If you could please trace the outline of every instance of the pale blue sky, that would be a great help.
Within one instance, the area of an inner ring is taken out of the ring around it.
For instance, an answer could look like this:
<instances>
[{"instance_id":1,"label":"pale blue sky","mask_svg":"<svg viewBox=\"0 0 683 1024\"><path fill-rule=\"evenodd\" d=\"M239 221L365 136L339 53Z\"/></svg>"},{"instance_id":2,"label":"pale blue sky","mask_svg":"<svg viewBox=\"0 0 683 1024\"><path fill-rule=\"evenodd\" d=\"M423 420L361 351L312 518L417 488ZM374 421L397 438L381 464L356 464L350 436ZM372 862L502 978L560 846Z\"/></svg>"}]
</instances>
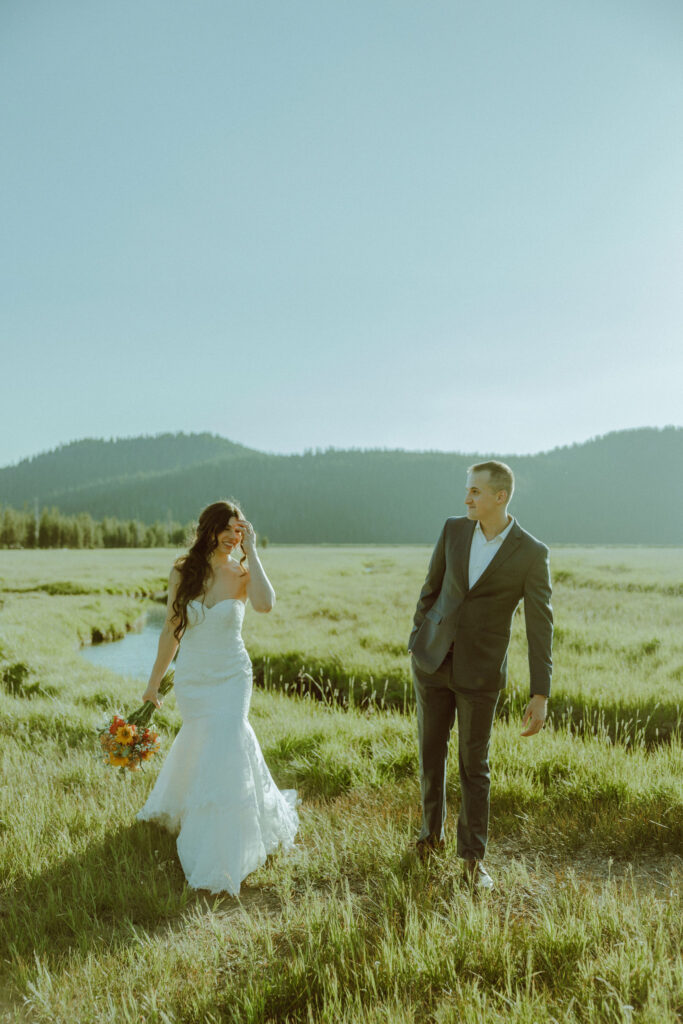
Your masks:
<instances>
[{"instance_id":1,"label":"pale blue sky","mask_svg":"<svg viewBox=\"0 0 683 1024\"><path fill-rule=\"evenodd\" d=\"M624 427L683 423L683 275L683 7L678 0L539 0L419 3L402 0L219 0L5 0L0 7L0 346L0 465L79 437L208 430L261 449L288 452L313 447L401 447L508 453L536 451Z\"/></svg>"}]
</instances>

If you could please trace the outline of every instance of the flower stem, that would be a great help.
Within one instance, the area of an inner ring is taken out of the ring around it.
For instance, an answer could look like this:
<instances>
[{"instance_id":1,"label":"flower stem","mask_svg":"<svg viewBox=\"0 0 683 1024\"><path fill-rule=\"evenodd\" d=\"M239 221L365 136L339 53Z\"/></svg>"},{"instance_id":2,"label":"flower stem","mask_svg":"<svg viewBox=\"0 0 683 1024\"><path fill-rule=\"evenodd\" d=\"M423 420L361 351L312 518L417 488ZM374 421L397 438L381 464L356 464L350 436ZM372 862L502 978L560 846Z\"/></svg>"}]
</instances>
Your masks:
<instances>
[{"instance_id":1,"label":"flower stem","mask_svg":"<svg viewBox=\"0 0 683 1024\"><path fill-rule=\"evenodd\" d=\"M127 718L128 723L136 725L139 728L145 728L148 726L153 714L156 709L154 704L150 701L146 701L143 705L130 714ZM159 688L158 695L162 697L167 695L173 687L174 674L173 670L169 670L162 679Z\"/></svg>"}]
</instances>

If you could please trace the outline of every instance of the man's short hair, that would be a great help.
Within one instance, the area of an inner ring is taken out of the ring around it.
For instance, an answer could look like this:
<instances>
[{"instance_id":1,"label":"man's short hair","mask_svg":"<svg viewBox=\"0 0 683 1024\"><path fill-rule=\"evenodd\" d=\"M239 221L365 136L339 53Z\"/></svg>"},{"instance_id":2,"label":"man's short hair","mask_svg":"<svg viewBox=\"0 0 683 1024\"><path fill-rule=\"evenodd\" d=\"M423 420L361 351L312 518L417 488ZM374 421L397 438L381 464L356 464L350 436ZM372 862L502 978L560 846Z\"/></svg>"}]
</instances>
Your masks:
<instances>
[{"instance_id":1,"label":"man's short hair","mask_svg":"<svg viewBox=\"0 0 683 1024\"><path fill-rule=\"evenodd\" d=\"M491 460L468 467L468 472L478 472L489 471L490 485L495 493L501 490L506 491L508 503L513 495L515 483L514 475L512 469L504 463L496 460Z\"/></svg>"}]
</instances>

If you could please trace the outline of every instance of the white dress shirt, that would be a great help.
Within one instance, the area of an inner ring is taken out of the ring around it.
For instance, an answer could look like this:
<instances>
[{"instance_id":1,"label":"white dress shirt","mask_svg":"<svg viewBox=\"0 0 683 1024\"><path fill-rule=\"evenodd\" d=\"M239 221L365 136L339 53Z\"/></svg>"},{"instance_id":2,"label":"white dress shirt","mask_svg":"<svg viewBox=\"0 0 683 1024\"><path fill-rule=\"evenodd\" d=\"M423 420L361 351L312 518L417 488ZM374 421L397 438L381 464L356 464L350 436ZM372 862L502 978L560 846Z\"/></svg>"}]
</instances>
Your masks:
<instances>
[{"instance_id":1,"label":"white dress shirt","mask_svg":"<svg viewBox=\"0 0 683 1024\"><path fill-rule=\"evenodd\" d=\"M505 529L490 540L487 540L479 522L477 521L472 538L469 561L469 588L471 589L484 572L505 540L515 522L514 517L510 517L510 521Z\"/></svg>"}]
</instances>

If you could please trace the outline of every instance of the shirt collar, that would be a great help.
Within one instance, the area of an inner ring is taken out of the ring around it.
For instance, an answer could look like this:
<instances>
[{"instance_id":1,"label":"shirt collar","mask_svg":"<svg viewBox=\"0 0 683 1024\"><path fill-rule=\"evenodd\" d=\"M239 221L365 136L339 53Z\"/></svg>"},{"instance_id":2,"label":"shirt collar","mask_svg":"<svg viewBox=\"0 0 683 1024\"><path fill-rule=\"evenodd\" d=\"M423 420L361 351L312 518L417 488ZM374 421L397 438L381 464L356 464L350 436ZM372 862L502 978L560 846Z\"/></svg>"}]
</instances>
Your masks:
<instances>
[{"instance_id":1,"label":"shirt collar","mask_svg":"<svg viewBox=\"0 0 683 1024\"><path fill-rule=\"evenodd\" d=\"M515 519L511 515L510 521L504 530L489 541L486 538L484 534L479 521L476 522L475 531L479 536L482 543L497 543L502 544L510 532L515 523Z\"/></svg>"}]
</instances>

